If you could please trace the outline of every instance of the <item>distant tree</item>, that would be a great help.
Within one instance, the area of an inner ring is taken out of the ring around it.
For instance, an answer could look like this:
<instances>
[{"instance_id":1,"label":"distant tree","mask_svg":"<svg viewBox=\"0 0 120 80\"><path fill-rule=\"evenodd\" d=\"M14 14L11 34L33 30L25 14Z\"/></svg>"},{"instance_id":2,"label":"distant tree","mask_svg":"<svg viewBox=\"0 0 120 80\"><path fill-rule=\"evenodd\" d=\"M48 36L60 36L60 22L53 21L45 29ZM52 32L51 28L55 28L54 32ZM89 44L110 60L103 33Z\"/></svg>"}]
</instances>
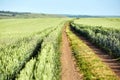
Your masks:
<instances>
[{"instance_id":1,"label":"distant tree","mask_svg":"<svg viewBox=\"0 0 120 80\"><path fill-rule=\"evenodd\" d=\"M16 13L13 13L12 16L16 16Z\"/></svg>"}]
</instances>

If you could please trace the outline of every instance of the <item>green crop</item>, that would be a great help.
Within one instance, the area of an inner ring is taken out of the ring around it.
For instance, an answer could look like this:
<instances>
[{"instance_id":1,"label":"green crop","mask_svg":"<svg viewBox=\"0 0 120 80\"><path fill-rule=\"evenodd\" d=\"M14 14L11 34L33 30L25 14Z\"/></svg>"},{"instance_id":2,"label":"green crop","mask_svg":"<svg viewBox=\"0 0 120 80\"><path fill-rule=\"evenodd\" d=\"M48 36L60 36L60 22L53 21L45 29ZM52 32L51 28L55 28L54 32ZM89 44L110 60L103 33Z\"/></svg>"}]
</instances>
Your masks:
<instances>
[{"instance_id":1,"label":"green crop","mask_svg":"<svg viewBox=\"0 0 120 80\"><path fill-rule=\"evenodd\" d=\"M71 23L71 28L73 29L81 35L85 37L89 40L94 44L98 46L107 52L111 55L119 59L120 57L120 19L118 18L112 18L114 19L110 18L107 19L103 18L97 18L89 19L90 18L86 19L75 20L74 23ZM83 22L84 21L86 22Z\"/></svg>"},{"instance_id":2,"label":"green crop","mask_svg":"<svg viewBox=\"0 0 120 80\"><path fill-rule=\"evenodd\" d=\"M53 61L57 61L59 62L59 57L58 48L55 48L59 46L58 41L57 39L60 33L60 31L66 19L62 18L38 18L36 19L1 19L0 22L0 80L6 80L15 79L22 80L20 79L28 80L36 78L34 79L40 79L37 75L38 72L35 73L36 70L39 69L39 61L40 62L43 60L38 58L40 57L38 56L44 55L42 58L48 54L50 54L49 58L48 56L48 60L51 60L51 63L47 63L51 66L53 66L56 72L56 74L59 74L56 69L59 71L60 64L58 62L57 64L53 63L50 56L54 57L53 58ZM47 41L51 41L52 38L54 42L49 42L47 46ZM56 77L60 75L54 75L56 80L57 78ZM53 35L55 36L51 36L48 38L49 35ZM52 67L51 70L50 69L49 74L52 69L53 71L53 69ZM52 75L49 75L49 77L52 77ZM49 49L51 49L50 53L49 50ZM45 63L41 64L40 65L45 65L43 64ZM25 77L23 77L23 73ZM46 52L46 54L43 53ZM45 74L45 73L46 72L42 73ZM44 43L44 47L43 45ZM31 67L28 67L29 66Z\"/></svg>"},{"instance_id":3,"label":"green crop","mask_svg":"<svg viewBox=\"0 0 120 80\"><path fill-rule=\"evenodd\" d=\"M78 66L81 73L83 73L83 79L86 80L117 80L119 79L116 75L107 65L103 63L99 57L95 54L93 50L92 51L88 45L87 45L78 37L71 31L70 32L70 28L68 26L66 30L66 31L69 38L71 47L73 52L74 57L75 56L77 63Z\"/></svg>"}]
</instances>

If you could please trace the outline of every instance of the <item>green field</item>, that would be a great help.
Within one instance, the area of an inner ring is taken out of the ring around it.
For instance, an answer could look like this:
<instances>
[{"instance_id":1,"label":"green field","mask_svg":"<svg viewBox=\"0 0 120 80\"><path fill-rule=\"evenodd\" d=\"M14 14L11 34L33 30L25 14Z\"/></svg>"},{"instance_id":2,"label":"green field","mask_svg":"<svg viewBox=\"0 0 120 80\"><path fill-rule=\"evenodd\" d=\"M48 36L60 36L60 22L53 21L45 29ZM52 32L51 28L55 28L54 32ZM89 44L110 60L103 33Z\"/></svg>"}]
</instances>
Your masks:
<instances>
[{"instance_id":1,"label":"green field","mask_svg":"<svg viewBox=\"0 0 120 80\"><path fill-rule=\"evenodd\" d=\"M80 40L78 36L77 36L71 31L70 30L68 26L66 30L66 31L68 35L70 42L71 47L73 51L73 55L75 56L76 60L78 66L80 71L84 76L83 80L116 80L120 79L114 74L116 73L112 72L110 68L101 61L101 60L91 48L81 40Z\"/></svg>"},{"instance_id":2,"label":"green field","mask_svg":"<svg viewBox=\"0 0 120 80\"><path fill-rule=\"evenodd\" d=\"M92 26L99 26L111 28L113 27L114 28L120 28L120 18L82 18L75 20L74 23L79 24L87 25Z\"/></svg>"},{"instance_id":3,"label":"green field","mask_svg":"<svg viewBox=\"0 0 120 80\"><path fill-rule=\"evenodd\" d=\"M109 66L104 65L104 63L102 63L98 56L96 56L94 51L90 49L91 48L87 45L75 35L74 34L74 33L70 31L71 29L72 30L81 36L82 36L88 40L94 45L100 48L101 49L113 58L119 61L120 59L120 18L80 18L75 20L70 23L70 29L69 31L69 27L67 30L67 33L70 40L71 45L73 52L74 55L77 61L80 71L83 73L84 77L85 80L116 80L120 80L114 75L116 74L112 73L108 67ZM108 63L109 65L109 62Z\"/></svg>"},{"instance_id":4,"label":"green field","mask_svg":"<svg viewBox=\"0 0 120 80\"><path fill-rule=\"evenodd\" d=\"M32 80L33 78L33 77L37 80L47 80L49 77L49 80L58 80L59 78L59 55L59 48L60 40L61 30L64 24L67 19L57 18L39 18L35 19L1 19L0 22L0 80L18 79L19 80ZM47 75L50 74L52 75Z\"/></svg>"},{"instance_id":5,"label":"green field","mask_svg":"<svg viewBox=\"0 0 120 80\"><path fill-rule=\"evenodd\" d=\"M13 18L9 19L0 19L0 80L61 80L61 64L62 66L60 59L61 55L61 51L60 48L62 43L61 40L61 36L63 28L67 27L66 30L72 52L78 67L81 72L82 72L83 76L83 80L118 80L118 78L114 72L103 62L101 60L86 44L75 35L71 30L73 30L78 34L84 37L88 40L93 44L106 52L111 56L118 60L120 60L120 18L82 18L78 19L68 18L28 18L30 19L24 18L26 19L20 18Z\"/></svg>"},{"instance_id":6,"label":"green field","mask_svg":"<svg viewBox=\"0 0 120 80\"><path fill-rule=\"evenodd\" d=\"M94 44L97 46L98 46L107 52L111 55L119 59L120 57L120 18L90 18L92 19L88 18L84 18L84 19L75 20L75 21L71 23L72 28L77 31L77 32L85 37L89 40Z\"/></svg>"}]
</instances>

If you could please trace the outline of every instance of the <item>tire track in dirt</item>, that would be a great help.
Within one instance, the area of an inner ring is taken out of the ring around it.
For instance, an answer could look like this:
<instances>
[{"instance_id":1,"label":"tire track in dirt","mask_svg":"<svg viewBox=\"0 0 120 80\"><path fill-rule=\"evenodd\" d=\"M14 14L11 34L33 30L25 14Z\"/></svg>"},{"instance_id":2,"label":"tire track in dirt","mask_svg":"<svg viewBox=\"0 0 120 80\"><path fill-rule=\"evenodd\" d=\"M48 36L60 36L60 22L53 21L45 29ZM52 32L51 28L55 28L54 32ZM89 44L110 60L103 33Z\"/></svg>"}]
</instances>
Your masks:
<instances>
[{"instance_id":1,"label":"tire track in dirt","mask_svg":"<svg viewBox=\"0 0 120 80\"><path fill-rule=\"evenodd\" d=\"M120 62L116 59L115 59L107 53L97 47L84 37L80 35L74 31L72 30L73 33L77 35L75 36L77 36L86 44L93 50L93 53L94 51L99 58L100 56L101 61L103 62L110 67L113 72L115 72L115 73L120 79Z\"/></svg>"},{"instance_id":2,"label":"tire track in dirt","mask_svg":"<svg viewBox=\"0 0 120 80\"><path fill-rule=\"evenodd\" d=\"M69 23L66 23L63 29L62 34L62 39L61 52L62 52L61 57L61 68L62 66L61 79L64 80L82 80L82 76L80 74L78 69L77 69L75 60L73 56L72 57L72 52L70 48L69 41L67 37L66 30L66 26L69 26Z\"/></svg>"}]
</instances>

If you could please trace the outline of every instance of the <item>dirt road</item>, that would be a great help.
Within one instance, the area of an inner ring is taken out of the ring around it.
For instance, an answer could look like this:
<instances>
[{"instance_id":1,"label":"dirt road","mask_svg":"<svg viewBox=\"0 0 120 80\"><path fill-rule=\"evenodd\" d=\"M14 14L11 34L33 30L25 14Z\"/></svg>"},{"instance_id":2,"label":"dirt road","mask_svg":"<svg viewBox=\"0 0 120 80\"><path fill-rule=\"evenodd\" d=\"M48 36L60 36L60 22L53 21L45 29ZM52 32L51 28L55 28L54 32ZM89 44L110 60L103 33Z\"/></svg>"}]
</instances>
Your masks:
<instances>
[{"instance_id":1,"label":"dirt road","mask_svg":"<svg viewBox=\"0 0 120 80\"><path fill-rule=\"evenodd\" d=\"M62 45L61 49L62 53L61 58L61 63L62 69L61 76L62 80L82 80L82 77L79 72L76 66L76 63L74 57L72 56L72 52L70 48L69 43L66 32L65 31L65 27L62 32ZM65 26L68 26L68 24L65 24Z\"/></svg>"}]
</instances>

